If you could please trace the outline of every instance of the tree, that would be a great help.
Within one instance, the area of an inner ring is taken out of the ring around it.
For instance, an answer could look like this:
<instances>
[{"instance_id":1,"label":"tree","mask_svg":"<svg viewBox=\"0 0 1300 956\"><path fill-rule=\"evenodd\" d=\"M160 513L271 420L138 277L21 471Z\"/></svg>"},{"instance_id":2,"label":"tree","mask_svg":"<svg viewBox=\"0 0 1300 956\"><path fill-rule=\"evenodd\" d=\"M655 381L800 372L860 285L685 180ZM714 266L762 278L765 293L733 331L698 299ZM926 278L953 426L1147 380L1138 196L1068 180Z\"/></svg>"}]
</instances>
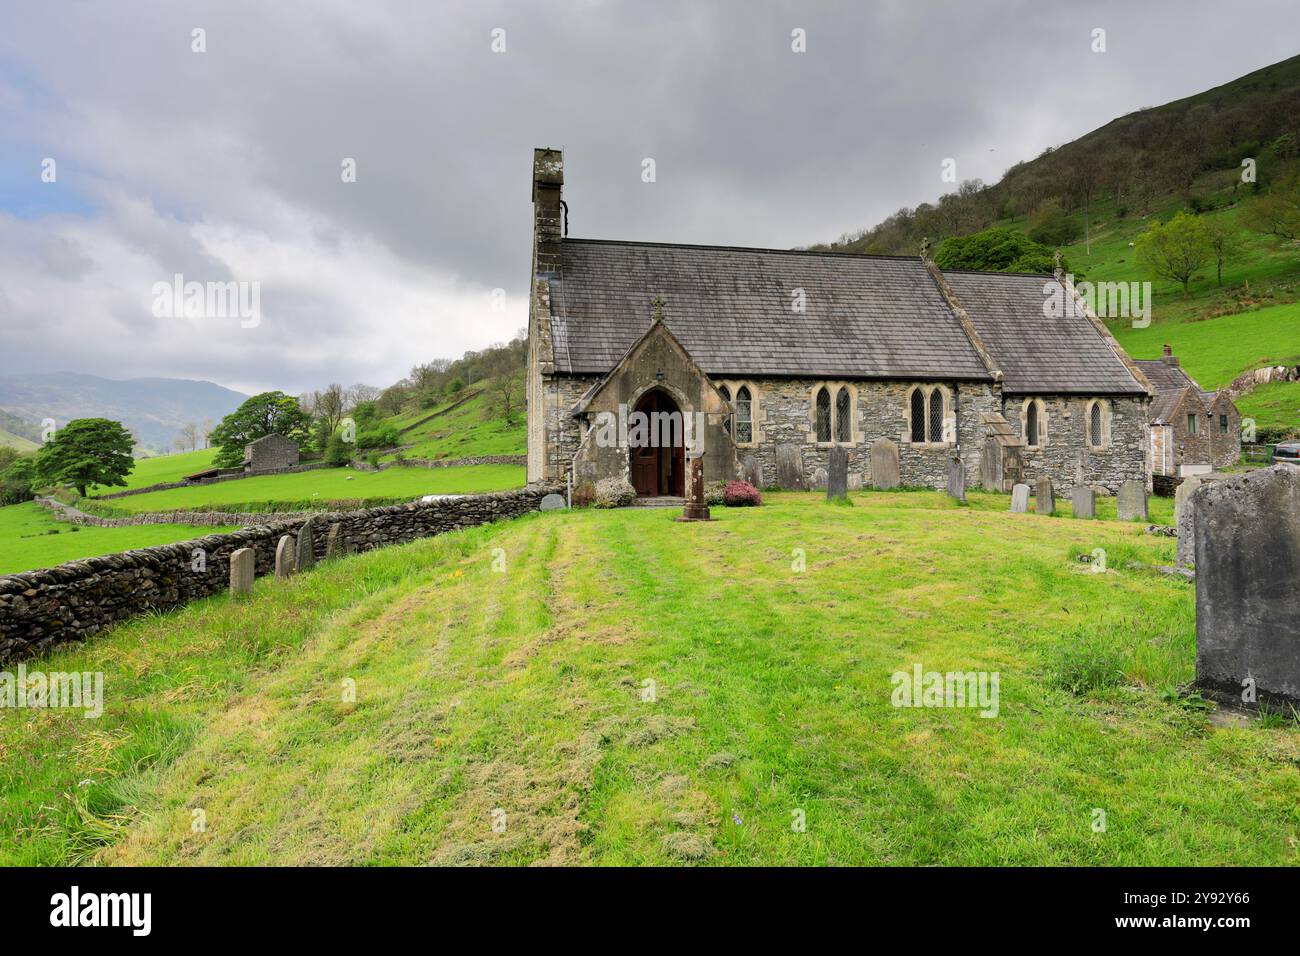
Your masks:
<instances>
[{"instance_id":1,"label":"tree","mask_svg":"<svg viewBox=\"0 0 1300 956\"><path fill-rule=\"evenodd\" d=\"M934 256L934 261L940 268L1003 272L1022 272L1049 274L1054 270L1054 255L1052 250L1032 240L1024 234L1008 228L993 228L969 236L946 238Z\"/></svg>"},{"instance_id":2,"label":"tree","mask_svg":"<svg viewBox=\"0 0 1300 956\"><path fill-rule=\"evenodd\" d=\"M1205 225L1196 217L1184 212L1180 212L1167 222L1153 224L1136 239L1135 250L1137 261L1153 271L1157 276L1181 283L1184 297L1188 294L1190 280L1196 271L1208 261L1212 253Z\"/></svg>"},{"instance_id":3,"label":"tree","mask_svg":"<svg viewBox=\"0 0 1300 956\"><path fill-rule=\"evenodd\" d=\"M1255 231L1273 235L1293 241L1300 240L1300 173L1288 177L1276 183L1268 193L1258 199L1244 211L1244 223Z\"/></svg>"},{"instance_id":4,"label":"tree","mask_svg":"<svg viewBox=\"0 0 1300 956\"><path fill-rule=\"evenodd\" d=\"M373 402L380 396L380 389L374 386L359 383L349 387L346 391L347 407L354 410L364 403Z\"/></svg>"},{"instance_id":5,"label":"tree","mask_svg":"<svg viewBox=\"0 0 1300 956\"><path fill-rule=\"evenodd\" d=\"M244 445L270 434L278 434L302 443L308 438L311 419L300 407L296 399L279 391L271 391L252 396L235 411L224 417L219 425L211 432L210 441L221 449L213 461L217 467L234 467L243 460Z\"/></svg>"},{"instance_id":6,"label":"tree","mask_svg":"<svg viewBox=\"0 0 1300 956\"><path fill-rule=\"evenodd\" d=\"M513 424L515 420L515 413L518 409L518 401L522 387L521 377L515 372L507 372L497 376L493 383L493 393L497 401L497 411L507 424Z\"/></svg>"},{"instance_id":7,"label":"tree","mask_svg":"<svg viewBox=\"0 0 1300 956\"><path fill-rule=\"evenodd\" d=\"M199 432L204 448L209 447L211 434L215 426L213 422L210 418L205 418L199 428Z\"/></svg>"},{"instance_id":8,"label":"tree","mask_svg":"<svg viewBox=\"0 0 1300 956\"><path fill-rule=\"evenodd\" d=\"M1078 229L1075 221L1068 216L1058 201L1050 199L1037 208L1028 218L1026 225L1026 232L1033 241L1050 248L1067 245L1073 242L1077 235Z\"/></svg>"},{"instance_id":9,"label":"tree","mask_svg":"<svg viewBox=\"0 0 1300 956\"><path fill-rule=\"evenodd\" d=\"M1222 272L1224 263L1230 258L1234 257L1240 250L1240 241L1233 225L1218 219L1205 222L1207 240L1216 263L1217 279L1217 285L1222 286Z\"/></svg>"},{"instance_id":10,"label":"tree","mask_svg":"<svg viewBox=\"0 0 1300 956\"><path fill-rule=\"evenodd\" d=\"M343 417L345 409L345 395L343 387L335 382L316 394L313 411L315 416L323 425L323 433L327 436L337 429Z\"/></svg>"},{"instance_id":11,"label":"tree","mask_svg":"<svg viewBox=\"0 0 1300 956\"><path fill-rule=\"evenodd\" d=\"M175 444L178 450L183 452L187 450L193 451L197 449L200 438L200 431L199 426L195 423L188 423L181 430L177 437Z\"/></svg>"},{"instance_id":12,"label":"tree","mask_svg":"<svg viewBox=\"0 0 1300 956\"><path fill-rule=\"evenodd\" d=\"M31 455L9 458L4 453L14 451L9 448L0 448L0 505L18 504L30 500L33 496L32 486L35 479L35 457Z\"/></svg>"},{"instance_id":13,"label":"tree","mask_svg":"<svg viewBox=\"0 0 1300 956\"><path fill-rule=\"evenodd\" d=\"M120 423L100 418L72 420L38 451L35 467L36 475L44 482L72 484L84 498L88 485L125 486L125 477L132 471L134 463L131 453L134 444L131 434Z\"/></svg>"}]
</instances>

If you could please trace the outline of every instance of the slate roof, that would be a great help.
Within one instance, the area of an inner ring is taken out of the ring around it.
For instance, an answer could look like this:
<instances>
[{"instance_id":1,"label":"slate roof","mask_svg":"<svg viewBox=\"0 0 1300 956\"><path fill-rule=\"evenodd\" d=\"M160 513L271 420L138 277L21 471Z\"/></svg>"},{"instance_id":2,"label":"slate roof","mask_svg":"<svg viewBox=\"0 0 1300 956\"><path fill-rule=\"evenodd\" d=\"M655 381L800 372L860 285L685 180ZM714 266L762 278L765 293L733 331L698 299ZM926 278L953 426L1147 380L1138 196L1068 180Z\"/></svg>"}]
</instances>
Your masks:
<instances>
[{"instance_id":1,"label":"slate roof","mask_svg":"<svg viewBox=\"0 0 1300 956\"><path fill-rule=\"evenodd\" d=\"M707 374L880 378L938 378L988 381L992 379L920 259L820 254L773 250L566 239L562 243L562 278L551 283L553 345L557 371L576 373L607 373L649 327L652 298L665 298L664 322ZM792 311L792 290L802 288L806 295L806 312Z\"/></svg>"},{"instance_id":2,"label":"slate roof","mask_svg":"<svg viewBox=\"0 0 1300 956\"><path fill-rule=\"evenodd\" d=\"M1146 391L1072 297L1062 293L1063 315L1056 316L1045 313L1045 284L1054 281L1052 277L950 270L943 274L970 317L981 339L1004 373L1003 392L1012 394L1059 393L1108 394L1142 393Z\"/></svg>"},{"instance_id":3,"label":"slate roof","mask_svg":"<svg viewBox=\"0 0 1300 956\"><path fill-rule=\"evenodd\" d=\"M1213 402L1215 393L1205 393L1181 366L1157 360L1134 360L1136 364L1152 384L1155 394L1149 412L1149 419L1152 424L1168 424L1181 397L1189 390L1199 395L1206 404Z\"/></svg>"},{"instance_id":4,"label":"slate roof","mask_svg":"<svg viewBox=\"0 0 1300 956\"><path fill-rule=\"evenodd\" d=\"M555 368L561 373L605 375L649 327L652 298L665 298L664 322L708 375L723 375L992 381L990 374L926 266L917 258L564 238L562 242L562 273L550 283ZM996 364L1004 371L1006 392L1141 393L1145 391L1082 313L1051 321L1043 316L1043 284L1049 277L948 271L948 279ZM791 294L798 287L806 292L806 312L793 312Z\"/></svg>"}]
</instances>

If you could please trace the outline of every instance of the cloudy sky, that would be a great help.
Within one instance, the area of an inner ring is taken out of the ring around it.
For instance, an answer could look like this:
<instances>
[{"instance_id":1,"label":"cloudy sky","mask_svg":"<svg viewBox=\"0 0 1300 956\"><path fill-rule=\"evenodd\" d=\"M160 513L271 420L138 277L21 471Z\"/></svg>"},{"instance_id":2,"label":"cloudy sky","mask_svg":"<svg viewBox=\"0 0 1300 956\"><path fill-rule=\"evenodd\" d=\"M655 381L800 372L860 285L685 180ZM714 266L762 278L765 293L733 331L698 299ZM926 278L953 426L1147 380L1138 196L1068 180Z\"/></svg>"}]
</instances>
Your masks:
<instances>
[{"instance_id":1,"label":"cloudy sky","mask_svg":"<svg viewBox=\"0 0 1300 956\"><path fill-rule=\"evenodd\" d=\"M994 2L690 2L234 0L207 3L82 0L4 1L0 17L0 374L68 370L114 377L159 376L206 379L245 391L278 388L295 393L332 382L389 384L418 362L505 340L526 324L532 147L563 147L572 236L785 247L829 240L944 192L940 162L955 157L958 177L996 181L1006 167L1136 109L1189 95L1295 54L1296 0L1056 3L1033 0ZM178 274L188 281L260 283L258 323L231 316L156 316L155 285ZM642 182L642 160L655 159L656 182ZM1106 30L1104 54L1091 51L1096 28ZM806 53L791 50L796 28L806 34ZM344 160L355 160L356 182L343 182ZM505 290L505 309L492 308L495 289Z\"/></svg>"}]
</instances>

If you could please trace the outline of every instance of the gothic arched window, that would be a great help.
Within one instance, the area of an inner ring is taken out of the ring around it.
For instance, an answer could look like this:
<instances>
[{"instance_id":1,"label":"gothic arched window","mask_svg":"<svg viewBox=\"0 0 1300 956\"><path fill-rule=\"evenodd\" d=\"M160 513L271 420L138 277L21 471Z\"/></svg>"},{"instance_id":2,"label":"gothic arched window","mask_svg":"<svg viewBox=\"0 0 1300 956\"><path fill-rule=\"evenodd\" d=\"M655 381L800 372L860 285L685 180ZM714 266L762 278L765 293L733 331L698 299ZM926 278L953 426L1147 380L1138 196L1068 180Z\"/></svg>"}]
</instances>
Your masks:
<instances>
[{"instance_id":1,"label":"gothic arched window","mask_svg":"<svg viewBox=\"0 0 1300 956\"><path fill-rule=\"evenodd\" d=\"M923 444L926 439L926 399L925 392L918 387L912 391L910 399L910 439L913 444Z\"/></svg>"},{"instance_id":2,"label":"gothic arched window","mask_svg":"<svg viewBox=\"0 0 1300 956\"><path fill-rule=\"evenodd\" d=\"M851 396L848 388L842 386L839 390L836 397L835 422L835 436L837 442L850 443L852 434L851 405Z\"/></svg>"},{"instance_id":3,"label":"gothic arched window","mask_svg":"<svg viewBox=\"0 0 1300 956\"><path fill-rule=\"evenodd\" d=\"M832 439L831 414L831 402L829 390L825 387L820 387L816 393L815 406L815 432L817 441L829 443Z\"/></svg>"},{"instance_id":4,"label":"gothic arched window","mask_svg":"<svg viewBox=\"0 0 1300 956\"><path fill-rule=\"evenodd\" d=\"M750 443L752 439L752 399L750 389L746 386L742 385L736 393L735 410L735 427L734 436L736 441L740 443Z\"/></svg>"}]
</instances>

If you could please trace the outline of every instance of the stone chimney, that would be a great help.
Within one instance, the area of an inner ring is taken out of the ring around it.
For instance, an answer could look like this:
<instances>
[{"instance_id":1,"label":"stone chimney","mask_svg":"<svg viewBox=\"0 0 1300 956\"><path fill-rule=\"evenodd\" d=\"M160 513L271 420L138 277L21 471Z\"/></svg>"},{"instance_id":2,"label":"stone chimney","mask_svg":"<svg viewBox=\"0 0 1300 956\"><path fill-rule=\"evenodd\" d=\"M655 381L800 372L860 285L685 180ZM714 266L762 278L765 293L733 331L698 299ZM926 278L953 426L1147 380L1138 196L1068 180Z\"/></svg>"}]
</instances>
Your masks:
<instances>
[{"instance_id":1,"label":"stone chimney","mask_svg":"<svg viewBox=\"0 0 1300 956\"><path fill-rule=\"evenodd\" d=\"M534 210L533 275L558 275L561 268L561 253L562 223L561 194L563 182L563 158L560 149L538 148L534 150L532 198Z\"/></svg>"},{"instance_id":2,"label":"stone chimney","mask_svg":"<svg viewBox=\"0 0 1300 956\"><path fill-rule=\"evenodd\" d=\"M1170 344L1166 343L1163 347L1162 361L1168 365L1175 366L1179 365L1179 359L1172 354L1172 350Z\"/></svg>"}]
</instances>

